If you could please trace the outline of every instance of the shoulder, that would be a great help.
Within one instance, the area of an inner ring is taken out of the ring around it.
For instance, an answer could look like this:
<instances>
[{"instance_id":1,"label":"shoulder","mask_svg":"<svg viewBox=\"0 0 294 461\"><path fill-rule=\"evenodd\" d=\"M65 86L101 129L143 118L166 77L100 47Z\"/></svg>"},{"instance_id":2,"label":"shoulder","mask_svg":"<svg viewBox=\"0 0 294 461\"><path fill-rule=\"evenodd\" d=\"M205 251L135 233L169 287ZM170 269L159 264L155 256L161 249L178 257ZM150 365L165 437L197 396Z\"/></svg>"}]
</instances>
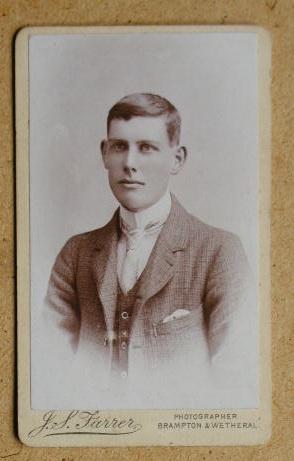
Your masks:
<instances>
[{"instance_id":1,"label":"shoulder","mask_svg":"<svg viewBox=\"0 0 294 461\"><path fill-rule=\"evenodd\" d=\"M242 244L239 237L234 233L212 226L201 221L199 218L190 215L190 248L199 250L200 246L200 254L202 259L207 262L212 271L216 273L233 272L240 274L245 278L245 274L247 274L249 269L249 262Z\"/></svg>"},{"instance_id":2,"label":"shoulder","mask_svg":"<svg viewBox=\"0 0 294 461\"><path fill-rule=\"evenodd\" d=\"M173 195L172 197L172 202L173 204L171 218L172 224L169 228L169 231L176 235L177 239L182 242L185 242L185 246L188 246L189 250L198 254L199 256L199 251L206 257L212 258L219 253L225 253L244 254L241 242L238 236L231 232L211 225L204 222L200 219L187 211Z\"/></svg>"},{"instance_id":3,"label":"shoulder","mask_svg":"<svg viewBox=\"0 0 294 461\"><path fill-rule=\"evenodd\" d=\"M65 243L61 250L61 252L71 253L73 255L78 251L84 249L93 249L101 246L110 235L114 233L116 229L117 217L115 213L110 221L102 227L98 228L71 236Z\"/></svg>"},{"instance_id":4,"label":"shoulder","mask_svg":"<svg viewBox=\"0 0 294 461\"><path fill-rule=\"evenodd\" d=\"M239 246L241 244L240 240L238 236L232 232L213 226L204 222L200 219L188 213L190 225L190 240L194 241L197 240L202 240L202 241L217 247L224 245L230 245L235 246L235 245Z\"/></svg>"},{"instance_id":5,"label":"shoulder","mask_svg":"<svg viewBox=\"0 0 294 461\"><path fill-rule=\"evenodd\" d=\"M192 252L200 250L200 254L204 259L212 264L219 264L223 270L227 270L231 267L248 267L248 260L244 249L240 239L235 233L207 224L198 218L190 214L189 213L190 229L190 235L189 242Z\"/></svg>"},{"instance_id":6,"label":"shoulder","mask_svg":"<svg viewBox=\"0 0 294 461\"><path fill-rule=\"evenodd\" d=\"M99 228L88 231L71 236L66 242L64 246L73 247L74 247L89 243L96 241L103 232L105 226L100 228Z\"/></svg>"}]
</instances>

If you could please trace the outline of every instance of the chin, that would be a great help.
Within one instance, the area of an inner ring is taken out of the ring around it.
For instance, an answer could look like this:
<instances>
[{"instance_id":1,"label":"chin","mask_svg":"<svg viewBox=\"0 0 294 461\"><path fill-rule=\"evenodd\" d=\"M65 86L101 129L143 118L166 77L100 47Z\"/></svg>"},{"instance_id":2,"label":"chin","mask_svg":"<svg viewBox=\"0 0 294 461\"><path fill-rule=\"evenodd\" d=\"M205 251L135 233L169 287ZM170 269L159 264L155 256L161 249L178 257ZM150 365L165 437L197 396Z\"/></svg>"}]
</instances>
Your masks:
<instances>
[{"instance_id":1,"label":"chin","mask_svg":"<svg viewBox=\"0 0 294 461\"><path fill-rule=\"evenodd\" d=\"M135 197L130 194L128 194L128 196L121 197L116 197L120 204L125 208L132 212L137 212L142 210L150 206L146 200L142 199L142 197L135 196Z\"/></svg>"},{"instance_id":2,"label":"chin","mask_svg":"<svg viewBox=\"0 0 294 461\"><path fill-rule=\"evenodd\" d=\"M112 190L116 198L121 205L125 208L132 212L136 212L141 211L151 206L158 200L157 197L148 197L145 190L132 190L124 191L120 190Z\"/></svg>"},{"instance_id":3,"label":"chin","mask_svg":"<svg viewBox=\"0 0 294 461\"><path fill-rule=\"evenodd\" d=\"M120 204L125 208L132 212L137 212L142 210L148 206L147 204L147 206L143 204L139 201L129 200L123 200L125 201L120 201Z\"/></svg>"}]
</instances>

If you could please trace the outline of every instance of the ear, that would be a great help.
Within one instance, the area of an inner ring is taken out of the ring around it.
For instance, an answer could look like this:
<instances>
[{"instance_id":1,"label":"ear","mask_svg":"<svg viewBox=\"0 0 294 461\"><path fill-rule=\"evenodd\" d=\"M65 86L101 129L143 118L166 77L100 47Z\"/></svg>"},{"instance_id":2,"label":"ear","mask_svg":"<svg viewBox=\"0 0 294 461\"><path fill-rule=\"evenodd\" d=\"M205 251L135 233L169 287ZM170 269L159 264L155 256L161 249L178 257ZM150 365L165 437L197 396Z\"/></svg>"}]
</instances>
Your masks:
<instances>
[{"instance_id":1,"label":"ear","mask_svg":"<svg viewBox=\"0 0 294 461\"><path fill-rule=\"evenodd\" d=\"M174 175L178 174L178 173L182 168L185 163L187 155L187 150L185 146L181 146L176 149L174 159L174 163L171 170L171 174Z\"/></svg>"},{"instance_id":2,"label":"ear","mask_svg":"<svg viewBox=\"0 0 294 461\"><path fill-rule=\"evenodd\" d=\"M108 160L107 156L108 146L107 140L102 140L100 144L100 148L104 165L105 168L108 169Z\"/></svg>"}]
</instances>

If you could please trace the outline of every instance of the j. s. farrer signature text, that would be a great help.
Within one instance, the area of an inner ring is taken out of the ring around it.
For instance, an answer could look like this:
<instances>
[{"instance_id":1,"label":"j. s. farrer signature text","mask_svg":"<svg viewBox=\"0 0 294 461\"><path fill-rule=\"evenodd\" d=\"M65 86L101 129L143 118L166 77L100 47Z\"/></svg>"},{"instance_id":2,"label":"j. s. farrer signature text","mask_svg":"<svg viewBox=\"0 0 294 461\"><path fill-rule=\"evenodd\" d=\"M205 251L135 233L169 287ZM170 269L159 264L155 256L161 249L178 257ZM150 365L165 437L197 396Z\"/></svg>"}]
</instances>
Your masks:
<instances>
[{"instance_id":1,"label":"j. s. farrer signature text","mask_svg":"<svg viewBox=\"0 0 294 461\"><path fill-rule=\"evenodd\" d=\"M72 410L65 415L62 412L62 416L52 409L43 415L41 424L31 430L28 434L29 438L42 437L46 437L69 434L74 435L74 434L113 435L123 435L135 433L141 429L142 425L136 422L133 418L113 417L107 417L102 415L100 411L84 411Z\"/></svg>"}]
</instances>

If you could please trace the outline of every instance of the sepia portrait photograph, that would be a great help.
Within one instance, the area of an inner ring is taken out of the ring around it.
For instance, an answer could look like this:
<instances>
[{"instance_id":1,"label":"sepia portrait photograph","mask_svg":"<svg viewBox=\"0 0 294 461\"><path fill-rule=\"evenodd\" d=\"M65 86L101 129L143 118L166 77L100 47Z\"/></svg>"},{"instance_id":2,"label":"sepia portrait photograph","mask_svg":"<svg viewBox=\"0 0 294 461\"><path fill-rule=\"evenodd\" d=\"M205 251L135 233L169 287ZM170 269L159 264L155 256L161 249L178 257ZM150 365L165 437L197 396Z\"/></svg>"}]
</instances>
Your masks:
<instances>
[{"instance_id":1,"label":"sepia portrait photograph","mask_svg":"<svg viewBox=\"0 0 294 461\"><path fill-rule=\"evenodd\" d=\"M260 404L260 183L260 110L258 33L254 30L161 30L128 32L110 29L98 32L33 33L28 40L28 96L29 118L28 142L29 186L29 293L30 402L32 410L98 409L102 410L229 409L258 409Z\"/></svg>"}]
</instances>

